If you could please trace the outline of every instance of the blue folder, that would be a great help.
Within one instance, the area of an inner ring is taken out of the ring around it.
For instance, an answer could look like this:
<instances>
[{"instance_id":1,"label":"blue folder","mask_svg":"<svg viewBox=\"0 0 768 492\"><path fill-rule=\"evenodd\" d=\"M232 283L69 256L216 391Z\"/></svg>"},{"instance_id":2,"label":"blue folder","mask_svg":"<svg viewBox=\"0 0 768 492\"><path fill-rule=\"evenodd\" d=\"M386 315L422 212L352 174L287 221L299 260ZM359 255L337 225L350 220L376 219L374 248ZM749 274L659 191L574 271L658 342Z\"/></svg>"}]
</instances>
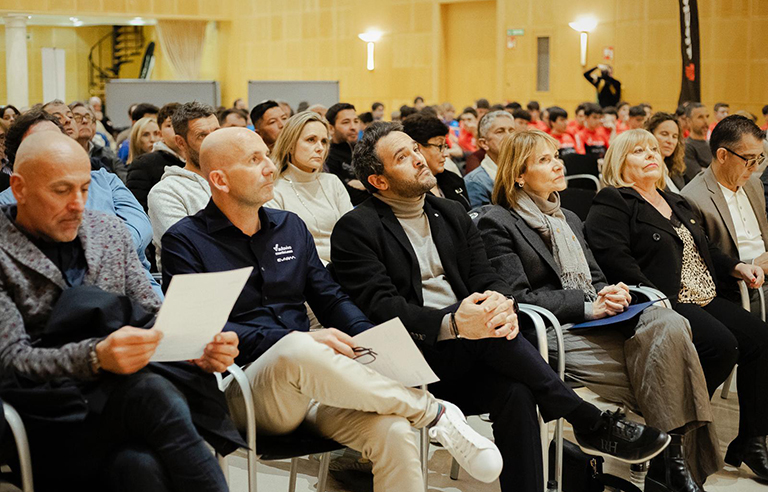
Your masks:
<instances>
[{"instance_id":1,"label":"blue folder","mask_svg":"<svg viewBox=\"0 0 768 492\"><path fill-rule=\"evenodd\" d=\"M632 319L640 315L640 313L650 306L657 302L664 300L665 299L659 299L657 300L630 305L624 312L605 318L575 324L567 329L574 330L606 326L628 320Z\"/></svg>"}]
</instances>

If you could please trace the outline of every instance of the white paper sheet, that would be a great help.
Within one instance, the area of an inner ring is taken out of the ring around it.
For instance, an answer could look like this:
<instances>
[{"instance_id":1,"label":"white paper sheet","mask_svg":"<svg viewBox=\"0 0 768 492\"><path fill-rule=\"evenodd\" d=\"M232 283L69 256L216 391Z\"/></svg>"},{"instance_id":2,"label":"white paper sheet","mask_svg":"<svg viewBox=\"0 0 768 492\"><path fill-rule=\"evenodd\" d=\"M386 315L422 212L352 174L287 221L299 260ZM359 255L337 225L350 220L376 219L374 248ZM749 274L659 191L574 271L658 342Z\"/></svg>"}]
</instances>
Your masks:
<instances>
[{"instance_id":1,"label":"white paper sheet","mask_svg":"<svg viewBox=\"0 0 768 492\"><path fill-rule=\"evenodd\" d=\"M154 362L182 361L200 358L203 354L204 349L223 328L253 268L253 266L235 270L220 272L175 275L172 279L153 329L161 330L164 335L151 359Z\"/></svg>"},{"instance_id":2,"label":"white paper sheet","mask_svg":"<svg viewBox=\"0 0 768 492\"><path fill-rule=\"evenodd\" d=\"M395 318L352 337L358 348L357 361L364 364L383 375L400 382L410 387L433 383L439 380L426 361L399 318Z\"/></svg>"}]
</instances>

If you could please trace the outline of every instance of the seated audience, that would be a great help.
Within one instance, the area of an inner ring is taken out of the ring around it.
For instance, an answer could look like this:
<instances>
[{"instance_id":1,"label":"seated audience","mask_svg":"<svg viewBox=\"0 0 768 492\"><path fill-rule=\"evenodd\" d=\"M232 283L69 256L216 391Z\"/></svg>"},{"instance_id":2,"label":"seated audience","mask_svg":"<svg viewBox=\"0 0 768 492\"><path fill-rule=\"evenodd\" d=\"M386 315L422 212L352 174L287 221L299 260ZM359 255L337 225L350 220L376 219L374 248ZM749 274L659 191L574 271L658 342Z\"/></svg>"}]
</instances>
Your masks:
<instances>
[{"instance_id":1,"label":"seated audience","mask_svg":"<svg viewBox=\"0 0 768 492\"><path fill-rule=\"evenodd\" d=\"M356 362L356 345L351 337L373 326L333 280L318 257L313 239L301 219L293 213L262 207L272 198L274 165L268 156L268 147L258 135L245 129L225 129L215 133L203 142L200 158L203 172L210 182L213 197L206 208L174 225L163 238L164 286L175 274L219 271L252 266L253 271L224 328L237 333L240 340L238 364L248 364L245 370L253 388L257 429L268 434L288 434L305 424L316 432L361 452L373 465L374 491L422 491L424 486L417 444L411 427L429 427L429 434L445 446L473 476L487 483L498 478L502 459L493 443L473 432L456 406L436 400L431 394L419 389L408 388ZM238 385L230 385L225 391L237 426L245 428L245 409ZM337 327L310 332L304 304L306 299L323 325Z\"/></svg>"},{"instance_id":2,"label":"seated audience","mask_svg":"<svg viewBox=\"0 0 768 492\"><path fill-rule=\"evenodd\" d=\"M156 120L159 110L156 105L145 103L137 104L129 111L129 113L131 120L131 126L119 135L117 140L119 145L118 156L122 162L127 163L130 151L130 138L133 126L142 118L149 117ZM124 133L125 135L124 139L121 142L120 138ZM122 178L125 182L125 178Z\"/></svg>"},{"instance_id":3,"label":"seated audience","mask_svg":"<svg viewBox=\"0 0 768 492\"><path fill-rule=\"evenodd\" d=\"M584 128L585 112L585 106L590 103L585 102L578 105L575 110L574 115L574 119L568 122L568 128L567 132L571 134L575 138L577 133Z\"/></svg>"},{"instance_id":4,"label":"seated audience","mask_svg":"<svg viewBox=\"0 0 768 492\"><path fill-rule=\"evenodd\" d=\"M713 158L707 139L708 124L709 114L706 107L702 104L697 102L691 102L686 107L685 114L690 127L690 132L689 136L685 141L685 152L684 159L686 167L685 175L688 183L705 168L709 166Z\"/></svg>"},{"instance_id":5,"label":"seated audience","mask_svg":"<svg viewBox=\"0 0 768 492\"><path fill-rule=\"evenodd\" d=\"M414 107L406 105L402 105L399 109L400 111L400 119L404 119L413 114L420 112Z\"/></svg>"},{"instance_id":6,"label":"seated audience","mask_svg":"<svg viewBox=\"0 0 768 492\"><path fill-rule=\"evenodd\" d=\"M532 121L530 113L524 109L520 108L513 111L512 115L514 119L515 126L523 129L530 125L531 121Z\"/></svg>"},{"instance_id":7,"label":"seated audience","mask_svg":"<svg viewBox=\"0 0 768 492\"><path fill-rule=\"evenodd\" d=\"M575 138L568 132L567 127L568 123L567 118L567 111L562 108L557 106L553 106L548 109L551 127L550 135L558 142L558 150L560 157L575 153L580 153Z\"/></svg>"},{"instance_id":8,"label":"seated audience","mask_svg":"<svg viewBox=\"0 0 768 492\"><path fill-rule=\"evenodd\" d=\"M281 109L282 109L286 116L286 118L291 118L294 114L293 110L288 102L283 100L278 100L277 102Z\"/></svg>"},{"instance_id":9,"label":"seated audience","mask_svg":"<svg viewBox=\"0 0 768 492\"><path fill-rule=\"evenodd\" d=\"M42 106L42 110L56 117L67 135L73 139L77 140L78 136L78 127L71 109L62 101L57 99L47 103Z\"/></svg>"},{"instance_id":10,"label":"seated audience","mask_svg":"<svg viewBox=\"0 0 768 492\"><path fill-rule=\"evenodd\" d=\"M470 107L466 107L459 117L459 129L458 144L465 153L472 153L478 150L477 145L478 114L476 110Z\"/></svg>"},{"instance_id":11,"label":"seated audience","mask_svg":"<svg viewBox=\"0 0 768 492\"><path fill-rule=\"evenodd\" d=\"M504 138L515 130L515 119L505 111L494 111L486 115L480 122L478 127L479 145L487 152L479 167L465 176L465 181L470 202L471 208L477 207L490 203L497 172L497 161L501 145Z\"/></svg>"},{"instance_id":12,"label":"seated audience","mask_svg":"<svg viewBox=\"0 0 768 492\"><path fill-rule=\"evenodd\" d=\"M240 98L237 98L233 103L233 108L238 110L247 112L247 104L244 99Z\"/></svg>"},{"instance_id":13,"label":"seated audience","mask_svg":"<svg viewBox=\"0 0 768 492\"><path fill-rule=\"evenodd\" d=\"M760 288L764 279L763 270L755 265L749 265L722 253L717 246L709 241L689 203L681 196L660 190L664 185L663 165L655 137L644 130L629 130L618 137L606 156L602 175L606 185L595 197L586 222L587 240L608 281L647 285L664 292L676 311L688 319L711 396L731 373L734 363L738 363L739 428L737 436L730 444L724 461L738 468L744 461L761 480L768 479L768 451L765 446L768 423L761 409L768 407L768 324L722 297L717 289L717 280L731 276L745 281L749 288Z\"/></svg>"},{"instance_id":14,"label":"seated audience","mask_svg":"<svg viewBox=\"0 0 768 492\"><path fill-rule=\"evenodd\" d=\"M628 112L629 119L627 125L629 129L642 129L644 126L646 118L646 113L644 107L640 105L629 107L629 114Z\"/></svg>"},{"instance_id":15,"label":"seated audience","mask_svg":"<svg viewBox=\"0 0 768 492\"><path fill-rule=\"evenodd\" d=\"M130 130L133 122L132 118L132 114L134 110L138 105L138 103L132 103L129 107L127 112L131 125L119 132L115 140L118 151L122 146L123 143L129 138L130 134ZM126 149L126 158L127 156L127 147Z\"/></svg>"},{"instance_id":16,"label":"seated audience","mask_svg":"<svg viewBox=\"0 0 768 492\"><path fill-rule=\"evenodd\" d=\"M517 301L547 308L563 323L576 323L609 317L622 312L632 299L624 283L609 285L585 242L582 222L572 211L561 209L559 192L565 190L564 164L558 158L556 141L542 132L528 129L505 140L500 154L498 176L493 198L494 206L482 209L478 225L491 265L509 284ZM564 330L566 373L605 399L625 404L644 417L646 423L671 434L673 443L662 456L652 460L648 479L664 485L666 490L679 490L681 484L700 482L719 468L720 455L706 383L686 320L671 309L652 306L643 311L638 318L592 329ZM686 460L683 437L687 434L695 438L684 443L690 459ZM679 394L687 395L685 403L678 400Z\"/></svg>"},{"instance_id":17,"label":"seated audience","mask_svg":"<svg viewBox=\"0 0 768 492\"><path fill-rule=\"evenodd\" d=\"M414 100L414 108L415 108L417 112L422 110L425 106L425 102L423 97L419 96L417 96Z\"/></svg>"},{"instance_id":18,"label":"seated audience","mask_svg":"<svg viewBox=\"0 0 768 492\"><path fill-rule=\"evenodd\" d=\"M681 137L681 129L677 119L674 115L662 112L657 112L645 123L645 129L656 137L659 144L659 150L665 165L665 190L670 192L679 193L687 183L685 171L686 167L684 159L685 146Z\"/></svg>"},{"instance_id":19,"label":"seated audience","mask_svg":"<svg viewBox=\"0 0 768 492\"><path fill-rule=\"evenodd\" d=\"M379 121L383 119L385 112L385 107L383 103L379 102L374 102L371 107L371 111L374 121Z\"/></svg>"},{"instance_id":20,"label":"seated audience","mask_svg":"<svg viewBox=\"0 0 768 492\"><path fill-rule=\"evenodd\" d=\"M728 103L719 102L714 105L714 121L709 125L707 133L706 140L709 141L712 133L717 124L730 114L730 108Z\"/></svg>"},{"instance_id":21,"label":"seated audience","mask_svg":"<svg viewBox=\"0 0 768 492\"><path fill-rule=\"evenodd\" d=\"M294 212L303 220L314 240L320 260L326 265L330 261L330 237L334 226L338 219L353 208L350 198L338 177L333 174L322 172L330 142L328 123L314 112L305 112L296 115L288 120L270 156L276 167L274 175L274 197L264 206Z\"/></svg>"},{"instance_id":22,"label":"seated audience","mask_svg":"<svg viewBox=\"0 0 768 492\"><path fill-rule=\"evenodd\" d=\"M110 120L103 110L103 107L101 98L97 96L93 96L88 100L88 105L93 112L96 119L96 132L105 136L107 140L107 146L111 150L117 148L113 137L114 129Z\"/></svg>"},{"instance_id":23,"label":"seated audience","mask_svg":"<svg viewBox=\"0 0 768 492\"><path fill-rule=\"evenodd\" d=\"M622 101L616 106L617 114L617 134L630 129L628 123L629 119L630 105L627 101Z\"/></svg>"},{"instance_id":24,"label":"seated audience","mask_svg":"<svg viewBox=\"0 0 768 492\"><path fill-rule=\"evenodd\" d=\"M314 112L318 114L323 117L325 117L327 112L328 108L327 108L321 104L315 104L308 107L307 110L310 111Z\"/></svg>"},{"instance_id":25,"label":"seated audience","mask_svg":"<svg viewBox=\"0 0 768 492\"><path fill-rule=\"evenodd\" d=\"M125 162L130 166L133 160L145 154L152 152L155 143L161 140L161 133L156 118L144 117L136 122L133 126L131 131L128 160Z\"/></svg>"},{"instance_id":26,"label":"seated audience","mask_svg":"<svg viewBox=\"0 0 768 492\"><path fill-rule=\"evenodd\" d=\"M574 136L578 143L578 148L583 154L595 155L602 158L610 145L609 134L602 125L603 110L597 103L585 103L584 110L585 117L584 122L584 127Z\"/></svg>"},{"instance_id":27,"label":"seated audience","mask_svg":"<svg viewBox=\"0 0 768 492\"><path fill-rule=\"evenodd\" d=\"M709 143L714 157L712 164L686 186L682 194L692 206L709 240L727 255L758 266L765 272L768 268L768 219L765 212L766 208L763 185L753 171L766 159L763 150L763 133L753 122L742 116L732 115L724 118L713 130ZM738 303L740 298L735 282L727 281L718 286L720 292ZM760 313L758 297L753 295L752 312Z\"/></svg>"},{"instance_id":28,"label":"seated audience","mask_svg":"<svg viewBox=\"0 0 768 492\"><path fill-rule=\"evenodd\" d=\"M276 101L271 100L267 100L256 105L251 111L250 116L256 133L260 135L271 151L288 117L284 111Z\"/></svg>"},{"instance_id":29,"label":"seated audience","mask_svg":"<svg viewBox=\"0 0 768 492\"><path fill-rule=\"evenodd\" d=\"M352 156L352 150L358 139L358 132L360 123L353 105L346 103L337 103L329 108L325 116L331 127L331 142L325 166L329 172L337 176L343 183L353 205L357 205L363 201L369 196L363 185L357 179L351 166Z\"/></svg>"},{"instance_id":30,"label":"seated audience","mask_svg":"<svg viewBox=\"0 0 768 492\"><path fill-rule=\"evenodd\" d=\"M398 315L441 381L430 386L437 395L449 395L471 412L490 412L495 440L505 461L501 479L501 491L543 491L543 479L540 442L536 411L537 404L545 422L563 416L573 424L578 442L588 450L644 460L661 452L670 438L665 433L620 419L617 414L604 413L584 401L565 385L525 338L518 336L518 323L512 291L487 260L480 236L464 208L455 202L430 195L436 179L430 172L414 141L396 124L378 122L369 127L354 153L355 170L374 196L340 219L333 232L331 258L341 286L374 322L381 322Z\"/></svg>"},{"instance_id":31,"label":"seated audience","mask_svg":"<svg viewBox=\"0 0 768 492\"><path fill-rule=\"evenodd\" d=\"M3 207L0 216L0 305L2 310L0 353L4 383L0 394L24 415L31 451L36 490L130 490L153 491L187 490L225 492L228 488L222 471L203 436L223 455L245 444L228 417L224 400L211 373L225 371L237 354L237 336L222 332L195 363L148 364L161 338L161 331L143 328L160 308L160 300L154 295L133 250L132 241L122 222L112 215L85 209L85 202L92 173L88 155L76 142L57 131L29 135L18 148L11 188L19 204ZM45 411L31 401L45 401Z\"/></svg>"},{"instance_id":32,"label":"seated audience","mask_svg":"<svg viewBox=\"0 0 768 492\"><path fill-rule=\"evenodd\" d=\"M477 100L474 106L477 112L477 117L478 121L484 117L488 113L491 111L490 104L488 100L483 98Z\"/></svg>"},{"instance_id":33,"label":"seated audience","mask_svg":"<svg viewBox=\"0 0 768 492\"><path fill-rule=\"evenodd\" d=\"M539 103L536 101L530 101L526 107L530 115L531 119L528 125L536 128L542 131L547 132L550 130L546 123L542 119L542 114Z\"/></svg>"},{"instance_id":34,"label":"seated audience","mask_svg":"<svg viewBox=\"0 0 768 492\"><path fill-rule=\"evenodd\" d=\"M682 131L681 139L687 139L690 134L690 125L688 120L685 115L688 102L684 102L678 106L675 112L675 116L677 119Z\"/></svg>"},{"instance_id":35,"label":"seated audience","mask_svg":"<svg viewBox=\"0 0 768 492\"><path fill-rule=\"evenodd\" d=\"M247 127L248 121L248 114L242 110L231 108L219 113L217 117L221 128L236 127Z\"/></svg>"},{"instance_id":36,"label":"seated audience","mask_svg":"<svg viewBox=\"0 0 768 492\"><path fill-rule=\"evenodd\" d=\"M211 196L210 187L200 168L199 161L200 146L207 136L220 127L213 108L205 104L197 102L190 102L181 105L174 112L171 118L175 135L174 139L181 152L186 158L185 167L167 166L160 180L150 191L148 197L148 212L152 223L153 235L152 243L156 251L156 266L161 272L161 240L168 228L186 216L192 215L206 206Z\"/></svg>"},{"instance_id":37,"label":"seated audience","mask_svg":"<svg viewBox=\"0 0 768 492\"><path fill-rule=\"evenodd\" d=\"M768 130L768 105L764 105L762 109L762 115L764 119L764 124L759 128L764 131Z\"/></svg>"},{"instance_id":38,"label":"seated audience","mask_svg":"<svg viewBox=\"0 0 768 492\"><path fill-rule=\"evenodd\" d=\"M617 134L618 130L618 113L615 107L611 106L603 108L603 115L601 123L605 131L609 137L609 142L612 142Z\"/></svg>"},{"instance_id":39,"label":"seated audience","mask_svg":"<svg viewBox=\"0 0 768 492\"><path fill-rule=\"evenodd\" d=\"M140 262L145 268L145 273L156 293L162 298L162 292L159 285L150 274L150 265L144 251L151 241L152 226L147 215L131 193L118 177L104 169L92 171L85 208L120 217L127 228L133 241L133 245ZM40 110L31 110L15 120L15 124L10 128L6 140L7 153L12 169L15 161L17 149L28 136L40 132L64 132L58 118ZM16 200L10 188L0 193L0 205L16 204Z\"/></svg>"},{"instance_id":40,"label":"seated audience","mask_svg":"<svg viewBox=\"0 0 768 492\"><path fill-rule=\"evenodd\" d=\"M436 177L436 184L430 191L433 195L457 201L469 212L470 205L465 183L462 177L445 169L448 150L446 139L449 129L439 118L420 114L409 116L403 123L403 131L417 143L419 151L424 158L430 171Z\"/></svg>"},{"instance_id":41,"label":"seated audience","mask_svg":"<svg viewBox=\"0 0 768 492\"><path fill-rule=\"evenodd\" d=\"M0 111L0 118L7 122L8 124L12 124L16 117L20 116L20 111L14 106L10 104L2 107Z\"/></svg>"},{"instance_id":42,"label":"seated audience","mask_svg":"<svg viewBox=\"0 0 768 492\"><path fill-rule=\"evenodd\" d=\"M128 170L127 185L144 209L148 212L148 195L153 186L159 182L167 166L185 167L185 160L180 154L180 147L176 144L172 121L173 112L181 105L178 103L170 103L163 106L158 113L158 121L160 128L160 140L154 143L153 151L140 156L133 161Z\"/></svg>"},{"instance_id":43,"label":"seated audience","mask_svg":"<svg viewBox=\"0 0 768 492\"><path fill-rule=\"evenodd\" d=\"M76 140L88 153L91 162L92 170L96 170L104 168L113 173L122 164L112 150L95 142L94 138L96 134L96 124L97 120L91 108L83 103L75 102L70 105L74 120L78 127L78 134Z\"/></svg>"}]
</instances>

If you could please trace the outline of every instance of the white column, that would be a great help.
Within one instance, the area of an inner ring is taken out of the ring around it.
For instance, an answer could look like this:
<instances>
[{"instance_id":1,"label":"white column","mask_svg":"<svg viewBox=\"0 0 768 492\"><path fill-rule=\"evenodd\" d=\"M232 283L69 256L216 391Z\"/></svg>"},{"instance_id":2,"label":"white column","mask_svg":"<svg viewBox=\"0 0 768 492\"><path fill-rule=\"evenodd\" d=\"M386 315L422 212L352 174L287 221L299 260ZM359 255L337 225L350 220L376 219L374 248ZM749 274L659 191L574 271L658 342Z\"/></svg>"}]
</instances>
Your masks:
<instances>
[{"instance_id":1,"label":"white column","mask_svg":"<svg viewBox=\"0 0 768 492\"><path fill-rule=\"evenodd\" d=\"M27 15L12 14L4 17L6 42L6 58L7 102L19 108L29 106L28 66L27 51Z\"/></svg>"}]
</instances>

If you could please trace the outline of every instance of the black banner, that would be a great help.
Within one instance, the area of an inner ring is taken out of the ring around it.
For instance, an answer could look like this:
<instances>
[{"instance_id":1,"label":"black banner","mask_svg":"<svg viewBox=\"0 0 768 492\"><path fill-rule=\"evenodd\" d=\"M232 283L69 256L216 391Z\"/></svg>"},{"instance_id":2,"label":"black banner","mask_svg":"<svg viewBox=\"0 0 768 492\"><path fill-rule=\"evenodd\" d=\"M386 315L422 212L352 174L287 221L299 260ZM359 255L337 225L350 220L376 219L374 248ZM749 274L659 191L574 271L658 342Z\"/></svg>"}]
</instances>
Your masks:
<instances>
[{"instance_id":1,"label":"black banner","mask_svg":"<svg viewBox=\"0 0 768 492\"><path fill-rule=\"evenodd\" d=\"M700 47L698 11L697 0L679 0L680 12L681 45L682 61L682 75L681 88L678 105L688 101L701 102L700 69Z\"/></svg>"}]
</instances>

